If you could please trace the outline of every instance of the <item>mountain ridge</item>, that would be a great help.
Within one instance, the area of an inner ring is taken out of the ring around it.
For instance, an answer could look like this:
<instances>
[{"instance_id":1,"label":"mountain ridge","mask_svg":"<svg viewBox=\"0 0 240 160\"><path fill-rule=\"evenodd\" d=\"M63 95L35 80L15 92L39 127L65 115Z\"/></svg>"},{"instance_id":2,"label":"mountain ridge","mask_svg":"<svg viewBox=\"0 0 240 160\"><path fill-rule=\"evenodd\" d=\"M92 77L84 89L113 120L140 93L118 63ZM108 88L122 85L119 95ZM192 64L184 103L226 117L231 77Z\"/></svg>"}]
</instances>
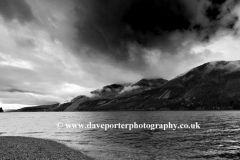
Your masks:
<instances>
[{"instance_id":1,"label":"mountain ridge","mask_svg":"<svg viewBox=\"0 0 240 160\"><path fill-rule=\"evenodd\" d=\"M133 84L114 84L105 86L101 89L96 90L92 92L93 97L79 96L70 102L59 105L57 107L49 109L49 111L101 111L124 110L178 110L221 110L240 109L240 61L215 61L206 63L192 69L187 72L176 77L168 81L161 78L155 79L143 79Z\"/></svg>"}]
</instances>

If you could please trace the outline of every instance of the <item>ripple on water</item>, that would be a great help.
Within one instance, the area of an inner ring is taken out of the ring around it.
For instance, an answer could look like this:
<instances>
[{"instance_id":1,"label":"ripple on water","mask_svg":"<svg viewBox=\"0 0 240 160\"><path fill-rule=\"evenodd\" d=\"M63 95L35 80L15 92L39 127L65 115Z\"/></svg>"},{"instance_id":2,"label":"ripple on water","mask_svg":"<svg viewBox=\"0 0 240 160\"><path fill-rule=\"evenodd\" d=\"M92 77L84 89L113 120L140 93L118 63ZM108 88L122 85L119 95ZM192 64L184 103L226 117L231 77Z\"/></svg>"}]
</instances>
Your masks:
<instances>
[{"instance_id":1,"label":"ripple on water","mask_svg":"<svg viewBox=\"0 0 240 160\"><path fill-rule=\"evenodd\" d=\"M36 137L42 137L59 141L77 149L81 150L86 154L100 160L130 160L177 159L181 160L190 159L216 159L220 160L231 159L240 159L240 143L238 142L240 138L240 112L223 111L219 112L185 112L180 112L84 112L32 113L11 113L11 117L15 117L9 119L8 115L1 115L1 123L5 125L0 126L0 135L22 135ZM66 122L64 121L74 123L83 123L87 124L89 122L101 124L106 122L107 124L136 122L141 123L157 123L161 124L167 122L185 123L187 124L199 122L201 129L193 130L188 129L174 130L152 130L134 129L130 131L126 129L110 129L106 131L102 129L90 129L86 130L74 129L58 129L55 125L59 122Z\"/></svg>"}]
</instances>

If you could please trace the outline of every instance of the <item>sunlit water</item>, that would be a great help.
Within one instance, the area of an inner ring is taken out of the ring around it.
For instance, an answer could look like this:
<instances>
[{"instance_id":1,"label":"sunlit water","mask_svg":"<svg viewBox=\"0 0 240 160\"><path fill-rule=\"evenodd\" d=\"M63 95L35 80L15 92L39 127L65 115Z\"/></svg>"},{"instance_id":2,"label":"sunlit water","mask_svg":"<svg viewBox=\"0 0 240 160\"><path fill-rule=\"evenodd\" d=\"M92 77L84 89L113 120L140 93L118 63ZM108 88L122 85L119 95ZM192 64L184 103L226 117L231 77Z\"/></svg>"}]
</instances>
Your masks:
<instances>
[{"instance_id":1,"label":"sunlit water","mask_svg":"<svg viewBox=\"0 0 240 160\"><path fill-rule=\"evenodd\" d=\"M25 113L0 113L0 132L1 136L25 136L52 139L79 150L91 157L102 160L124 160L128 159L135 160L174 159L240 159L240 111L185 111L173 112L168 112L47 112ZM181 124L184 123L189 124L199 122L201 129L191 129L165 130L154 130L134 129L130 131L127 129L109 129L107 132L102 129L68 129L66 128L60 129L55 125L59 122L66 123L77 123L86 124L90 122L99 124L130 123L168 123L168 122Z\"/></svg>"}]
</instances>

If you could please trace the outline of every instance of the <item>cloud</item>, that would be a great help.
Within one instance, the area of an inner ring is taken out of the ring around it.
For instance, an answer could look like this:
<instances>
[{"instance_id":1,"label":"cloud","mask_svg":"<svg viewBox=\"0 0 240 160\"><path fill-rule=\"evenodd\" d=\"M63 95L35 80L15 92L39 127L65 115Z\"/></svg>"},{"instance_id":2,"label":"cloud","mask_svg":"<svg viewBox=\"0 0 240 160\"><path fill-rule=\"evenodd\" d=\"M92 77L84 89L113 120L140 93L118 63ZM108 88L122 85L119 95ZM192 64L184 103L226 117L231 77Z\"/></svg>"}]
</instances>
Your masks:
<instances>
[{"instance_id":1,"label":"cloud","mask_svg":"<svg viewBox=\"0 0 240 160\"><path fill-rule=\"evenodd\" d=\"M139 79L139 74L134 79L133 72L125 72L125 71L97 61L87 61L84 59L76 58L72 52L71 48L53 36L49 29L42 26L38 26L39 22L35 22L24 24L14 20L9 22L0 17L0 34L2 38L0 41L0 92L0 101L2 102L1 106L11 107L47 104L65 101L67 99L71 99L79 95L88 95L89 92L112 81L133 81ZM125 74L120 78L117 76Z\"/></svg>"},{"instance_id":2,"label":"cloud","mask_svg":"<svg viewBox=\"0 0 240 160\"><path fill-rule=\"evenodd\" d=\"M85 77L91 77L81 69L81 65L77 64L80 63L71 55L69 50L63 46L61 42L57 40L52 40L51 35L48 31L37 28L35 23L31 23L23 25L17 21L6 22L0 16L0 33L2 38L0 46L0 70L1 74L0 81L0 101L9 107L9 104L13 104L13 106L36 105L54 103L64 101L67 99L71 99L80 94L86 94L92 90L94 85L98 85L102 83L91 80L86 81ZM31 40L35 45L23 45L24 40ZM21 44L17 41L21 41Z\"/></svg>"},{"instance_id":3,"label":"cloud","mask_svg":"<svg viewBox=\"0 0 240 160\"><path fill-rule=\"evenodd\" d=\"M41 20L44 26L51 35L53 39L57 39L63 43L80 62L79 63L85 71L101 81L106 83L108 77L110 83L134 82L143 77L150 78L156 77L171 78L184 71L190 68L206 61L203 55L192 54L191 49L199 45L212 43L213 39L221 37L219 33L226 33L233 34L237 30L235 27L238 22L238 16L234 11L237 7L238 2L231 0L223 0L219 1L209 0L184 0L170 1L164 0L160 2L156 0L151 1L141 0L119 1L121 0L105 1L82 0L64 1L36 1L26 0L34 9L34 16ZM121 75L126 74L125 80ZM213 11L215 15L209 13Z\"/></svg>"},{"instance_id":4,"label":"cloud","mask_svg":"<svg viewBox=\"0 0 240 160\"><path fill-rule=\"evenodd\" d=\"M0 7L0 84L0 101L8 106L13 103L14 106L47 104L64 101L89 92L97 88L114 83L134 83L143 78L156 78L160 77L170 79L185 71L205 62L213 60L233 60L239 58L238 54L240 38L238 37L239 21L239 8L238 1L230 0L156 0L130 0L126 1L118 0L101 0L97 1L93 0L43 0L39 1L31 0L0 0Z\"/></svg>"},{"instance_id":5,"label":"cloud","mask_svg":"<svg viewBox=\"0 0 240 160\"><path fill-rule=\"evenodd\" d=\"M214 62L210 62L207 67L207 72L210 72L214 70L225 70L225 73L229 73L237 71L239 71L240 67L240 61L234 61L230 62L222 61L212 61Z\"/></svg>"},{"instance_id":6,"label":"cloud","mask_svg":"<svg viewBox=\"0 0 240 160\"><path fill-rule=\"evenodd\" d=\"M23 93L29 93L40 94L34 91L30 91L18 89L11 88L13 89L0 90L0 91L4 92L8 92L12 93L16 92Z\"/></svg>"},{"instance_id":7,"label":"cloud","mask_svg":"<svg viewBox=\"0 0 240 160\"><path fill-rule=\"evenodd\" d=\"M121 92L118 94L122 94L126 92L127 92L140 88L139 86L125 86Z\"/></svg>"},{"instance_id":8,"label":"cloud","mask_svg":"<svg viewBox=\"0 0 240 160\"><path fill-rule=\"evenodd\" d=\"M93 56L93 55L112 60L112 63L116 63L135 70L143 70L149 65L145 58L146 53L145 50L157 50L163 54L176 55L187 47L200 43L209 42L216 34L219 30L234 30L233 27L238 20L238 16L232 14L232 11L238 2L233 0L223 0L219 1L211 0L161 0L163 1L154 0L150 1L146 0L135 0L123 1L119 0L107 1L79 0L81 1L74 1L76 6L74 11L79 19L75 25L77 32L77 42L80 47L82 44L89 46L88 55Z\"/></svg>"},{"instance_id":9,"label":"cloud","mask_svg":"<svg viewBox=\"0 0 240 160\"><path fill-rule=\"evenodd\" d=\"M8 21L12 21L12 20L16 19L20 22L23 23L31 21L35 18L34 17L32 13L31 9L28 3L25 2L25 0L1 0L0 3L0 12L4 19Z\"/></svg>"}]
</instances>

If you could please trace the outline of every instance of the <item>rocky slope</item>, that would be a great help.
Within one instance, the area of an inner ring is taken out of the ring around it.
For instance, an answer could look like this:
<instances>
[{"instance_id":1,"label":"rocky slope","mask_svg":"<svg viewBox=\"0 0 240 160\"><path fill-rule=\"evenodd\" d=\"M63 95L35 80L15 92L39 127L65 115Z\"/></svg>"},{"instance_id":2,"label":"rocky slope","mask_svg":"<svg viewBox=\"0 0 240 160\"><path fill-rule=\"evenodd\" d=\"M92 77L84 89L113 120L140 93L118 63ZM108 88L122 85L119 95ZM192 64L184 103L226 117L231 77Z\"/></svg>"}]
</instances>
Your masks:
<instances>
[{"instance_id":1,"label":"rocky slope","mask_svg":"<svg viewBox=\"0 0 240 160\"><path fill-rule=\"evenodd\" d=\"M92 94L95 95L91 98L83 96L79 96L68 103L59 105L48 110L75 111L98 111L121 110L221 110L240 109L240 61L234 61L230 62L222 61L217 61L204 64L189 71L169 81L162 79L143 79L134 84L115 84L103 87L102 89L93 91Z\"/></svg>"}]
</instances>

